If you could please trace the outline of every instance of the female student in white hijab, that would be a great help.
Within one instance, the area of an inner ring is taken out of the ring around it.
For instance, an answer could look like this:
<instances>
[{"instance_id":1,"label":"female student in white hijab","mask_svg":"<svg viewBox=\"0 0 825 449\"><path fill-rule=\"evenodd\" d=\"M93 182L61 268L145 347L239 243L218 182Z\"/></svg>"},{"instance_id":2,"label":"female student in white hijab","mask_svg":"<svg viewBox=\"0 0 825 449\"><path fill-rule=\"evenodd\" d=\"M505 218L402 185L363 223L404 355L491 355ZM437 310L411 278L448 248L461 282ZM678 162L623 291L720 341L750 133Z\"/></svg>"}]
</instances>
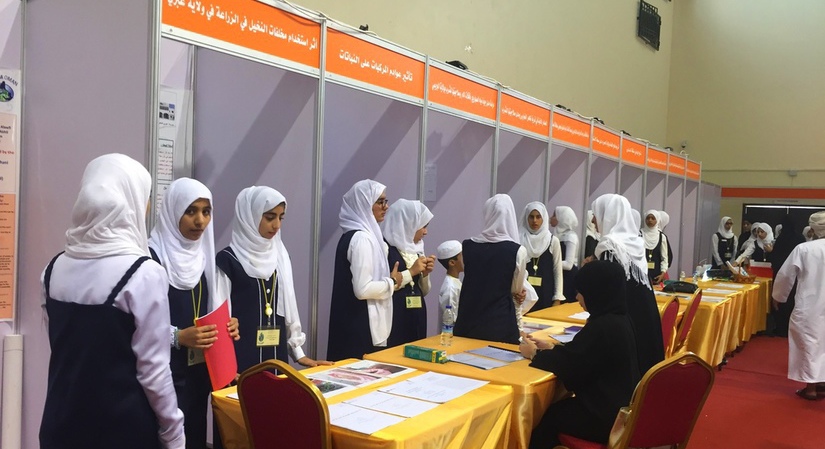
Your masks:
<instances>
[{"instance_id":1,"label":"female student in white hijab","mask_svg":"<svg viewBox=\"0 0 825 449\"><path fill-rule=\"evenodd\" d=\"M733 265L736 266L743 264L747 260L753 260L761 262L767 261L767 254L773 250L774 237L773 232L769 224L765 223L754 223L751 228L755 238L753 242L746 246L741 255L739 255Z\"/></svg>"},{"instance_id":2,"label":"female student in white hijab","mask_svg":"<svg viewBox=\"0 0 825 449\"><path fill-rule=\"evenodd\" d=\"M589 258L594 255L595 248L600 238L600 234L596 229L593 219L594 215L592 210L588 210L586 217L586 229L585 248L584 257L585 259Z\"/></svg>"},{"instance_id":3,"label":"female student in white hijab","mask_svg":"<svg viewBox=\"0 0 825 449\"><path fill-rule=\"evenodd\" d=\"M540 310L556 305L565 300L563 292L563 282L562 251L559 239L550 232L549 225L551 221L545 205L540 202L529 202L523 210L520 231L520 242L527 252L528 260L526 266L528 282L532 285L538 295L538 300L531 310Z\"/></svg>"},{"instance_id":4,"label":"female student in white hijab","mask_svg":"<svg viewBox=\"0 0 825 449\"><path fill-rule=\"evenodd\" d=\"M178 409L170 367L170 323L167 293L169 285L165 269L150 260L145 223L151 188L151 176L139 162L120 154L108 154L92 160L87 166L82 179L80 191L72 212L71 227L67 230L65 252L52 259L42 277L51 351L45 404L40 430L40 446L44 448L185 448L183 413Z\"/></svg>"},{"instance_id":5,"label":"female student in white hijab","mask_svg":"<svg viewBox=\"0 0 825 449\"><path fill-rule=\"evenodd\" d=\"M364 354L386 348L392 325L393 309L392 295L401 285L404 276L399 272L397 262L391 271L388 266L388 248L379 225L384 220L388 207L384 184L368 179L357 182L344 195L339 215L340 225L344 233L340 239L336 250L332 297L331 302L327 359L338 360L349 358L361 358Z\"/></svg>"},{"instance_id":6,"label":"female student in white hijab","mask_svg":"<svg viewBox=\"0 0 825 449\"><path fill-rule=\"evenodd\" d=\"M511 198L505 194L497 194L486 201L483 208L484 227L481 234L466 240L462 244L462 256L464 263L464 277L459 302L461 310L454 327L454 335L485 340L518 344L520 336L520 312L529 310L538 298L533 288L527 281L526 265L528 261L528 251L518 243L519 236L515 212Z\"/></svg>"},{"instance_id":7,"label":"female student in white hijab","mask_svg":"<svg viewBox=\"0 0 825 449\"><path fill-rule=\"evenodd\" d=\"M393 311L391 332L388 338L388 346L396 346L425 338L427 333L427 311L424 299L431 289L429 275L434 268L435 256L425 257L423 238L427 233L427 226L434 216L427 207L419 201L400 199L390 206L382 226L382 234L389 245L388 252L389 267L397 265L402 275L401 287L393 293Z\"/></svg>"},{"instance_id":8,"label":"female student in white hijab","mask_svg":"<svg viewBox=\"0 0 825 449\"><path fill-rule=\"evenodd\" d=\"M803 237L804 237L806 242L812 241L814 239L815 235L815 234L811 226L805 226L805 227L802 232Z\"/></svg>"},{"instance_id":9,"label":"female student in white hijab","mask_svg":"<svg viewBox=\"0 0 825 449\"><path fill-rule=\"evenodd\" d=\"M641 228L642 224L641 216L639 211L635 209L631 209L632 218L634 226L638 230L639 236L642 236L642 232Z\"/></svg>"},{"instance_id":10,"label":"female student in white hijab","mask_svg":"<svg viewBox=\"0 0 825 449\"><path fill-rule=\"evenodd\" d=\"M664 346L662 334L661 322L655 297L648 278L648 267L645 252L645 242L638 234L629 202L625 197L617 194L606 194L597 198L592 204L597 228L602 235L595 251L595 259L610 260L622 266L627 276L626 289L627 310L634 330L640 373L644 373L654 365L664 359Z\"/></svg>"},{"instance_id":11,"label":"female student in white hijab","mask_svg":"<svg viewBox=\"0 0 825 449\"><path fill-rule=\"evenodd\" d=\"M217 253L218 280L222 291L228 291L233 314L239 319L241 338L234 343L239 373L266 360L276 358L287 363L290 354L297 363L307 367L329 363L316 361L306 356L302 349L306 336L302 331L292 273L292 264L287 250L283 243L281 229L287 206L285 197L277 190L264 186L252 186L242 190L236 199L230 246Z\"/></svg>"},{"instance_id":12,"label":"female student in white hijab","mask_svg":"<svg viewBox=\"0 0 825 449\"><path fill-rule=\"evenodd\" d=\"M216 293L214 233L211 224L212 216L212 194L206 186L194 179L180 178L171 183L164 195L158 220L149 240L151 257L165 268L170 284L168 292L172 339L170 364L179 408L184 412L187 447L198 449L206 447L207 433L207 406L209 393L212 389L203 354L216 340L217 331L214 325L196 326L194 320L215 309L225 299ZM238 340L238 320L233 317L227 325L230 336Z\"/></svg>"},{"instance_id":13,"label":"female student in white hijab","mask_svg":"<svg viewBox=\"0 0 825 449\"><path fill-rule=\"evenodd\" d=\"M726 268L726 262L735 262L736 258L736 250L738 247L738 239L732 230L733 226L733 221L731 217L726 216L721 219L716 233L712 235L712 268L716 269L721 268Z\"/></svg>"},{"instance_id":14,"label":"female student in white hijab","mask_svg":"<svg viewBox=\"0 0 825 449\"><path fill-rule=\"evenodd\" d=\"M564 302L576 302L576 291L574 281L575 275L578 270L578 250L579 238L577 232L579 222L573 209L567 206L557 206L553 214L550 219L550 224L555 228L555 234L560 242L563 276L562 274Z\"/></svg>"},{"instance_id":15,"label":"female student in white hijab","mask_svg":"<svg viewBox=\"0 0 825 449\"><path fill-rule=\"evenodd\" d=\"M645 213L645 225L642 229L642 235L644 242L648 276L652 284L659 284L664 280L668 267L669 260L667 239L657 226L660 220L659 211L650 209Z\"/></svg>"}]
</instances>

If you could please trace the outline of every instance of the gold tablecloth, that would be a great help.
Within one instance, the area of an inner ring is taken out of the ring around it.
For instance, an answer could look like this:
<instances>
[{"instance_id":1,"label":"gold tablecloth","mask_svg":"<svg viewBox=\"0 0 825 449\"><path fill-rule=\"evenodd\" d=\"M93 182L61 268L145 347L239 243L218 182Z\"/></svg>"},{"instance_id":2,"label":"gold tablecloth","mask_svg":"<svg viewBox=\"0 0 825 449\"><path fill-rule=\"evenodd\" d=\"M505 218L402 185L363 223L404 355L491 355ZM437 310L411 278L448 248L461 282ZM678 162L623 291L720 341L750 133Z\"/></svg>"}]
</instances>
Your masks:
<instances>
[{"instance_id":1,"label":"gold tablecloth","mask_svg":"<svg viewBox=\"0 0 825 449\"><path fill-rule=\"evenodd\" d=\"M337 427L331 426L332 441L334 449L417 449L438 448L461 449L506 449L508 445L513 390L510 386L488 384L422 414L368 435ZM249 447L247 436L239 401L227 396L236 392L236 387L230 387L212 393L212 405L225 449L245 449ZM387 385L423 374L421 370L327 398L328 404L335 404L376 390ZM308 369L305 373L323 371L332 367L325 366ZM356 360L346 360L335 364L339 366Z\"/></svg>"},{"instance_id":2,"label":"gold tablecloth","mask_svg":"<svg viewBox=\"0 0 825 449\"><path fill-rule=\"evenodd\" d=\"M509 448L528 448L531 431L538 423L552 400L555 391L556 379L552 373L529 367L529 360L517 361L503 367L487 370L453 362L442 364L426 362L403 357L403 346L400 346L365 355L365 359L370 360L407 366L418 369L488 381L494 384L509 386L513 388L513 401ZM519 350L515 345L458 337L454 337L451 347L440 347L440 336L435 336L411 343L422 347L445 349L448 354L454 354L491 345L512 350Z\"/></svg>"}]
</instances>

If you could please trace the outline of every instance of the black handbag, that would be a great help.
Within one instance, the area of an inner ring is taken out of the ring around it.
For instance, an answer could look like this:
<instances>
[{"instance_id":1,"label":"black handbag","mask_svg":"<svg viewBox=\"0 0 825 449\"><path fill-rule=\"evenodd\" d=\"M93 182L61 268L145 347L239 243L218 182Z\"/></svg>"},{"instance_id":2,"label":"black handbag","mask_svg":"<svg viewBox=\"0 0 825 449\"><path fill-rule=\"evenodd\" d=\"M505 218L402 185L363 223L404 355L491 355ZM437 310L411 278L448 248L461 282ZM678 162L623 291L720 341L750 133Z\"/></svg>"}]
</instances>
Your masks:
<instances>
[{"instance_id":1,"label":"black handbag","mask_svg":"<svg viewBox=\"0 0 825 449\"><path fill-rule=\"evenodd\" d=\"M677 281L675 282L671 282L664 286L663 291L670 293L688 293L692 294L698 289L698 285L692 283L681 281Z\"/></svg>"}]
</instances>

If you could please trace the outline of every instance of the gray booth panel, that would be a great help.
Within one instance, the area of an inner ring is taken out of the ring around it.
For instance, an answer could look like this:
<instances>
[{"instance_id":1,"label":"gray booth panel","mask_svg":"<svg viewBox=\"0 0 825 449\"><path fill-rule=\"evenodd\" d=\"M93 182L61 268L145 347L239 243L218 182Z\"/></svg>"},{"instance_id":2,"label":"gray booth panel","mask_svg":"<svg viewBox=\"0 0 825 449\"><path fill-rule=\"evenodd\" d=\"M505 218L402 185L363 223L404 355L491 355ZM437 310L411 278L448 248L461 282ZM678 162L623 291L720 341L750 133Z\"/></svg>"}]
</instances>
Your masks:
<instances>
[{"instance_id":1,"label":"gray booth panel","mask_svg":"<svg viewBox=\"0 0 825 449\"><path fill-rule=\"evenodd\" d=\"M617 193L617 186L619 165L618 161L592 155L590 165L591 163L589 182L589 189L590 195L587 204L591 204L598 197L604 194L611 193Z\"/></svg>"},{"instance_id":2,"label":"gray booth panel","mask_svg":"<svg viewBox=\"0 0 825 449\"><path fill-rule=\"evenodd\" d=\"M672 264L674 266L669 267L668 274L671 279L677 279L679 274L679 270L682 269L681 263L682 251L684 251L681 245L681 230L683 225L682 220L683 216L682 211L682 197L684 180L680 178L669 177L667 185L668 194L664 210L669 214L670 218L669 224L664 231L670 242L671 248L674 252Z\"/></svg>"},{"instance_id":3,"label":"gray booth panel","mask_svg":"<svg viewBox=\"0 0 825 449\"><path fill-rule=\"evenodd\" d=\"M627 198L633 208L637 210L641 209L644 196L643 194L644 170L633 166L622 165L620 175L620 186L619 193Z\"/></svg>"},{"instance_id":4,"label":"gray booth panel","mask_svg":"<svg viewBox=\"0 0 825 449\"><path fill-rule=\"evenodd\" d=\"M499 135L497 184L496 189L497 193L505 193L510 195L518 213L523 206L532 201L542 201L548 143L511 132L502 130Z\"/></svg>"},{"instance_id":5,"label":"gray booth panel","mask_svg":"<svg viewBox=\"0 0 825 449\"><path fill-rule=\"evenodd\" d=\"M698 229L696 221L697 217L697 204L699 189L698 183L690 180L684 182L684 200L682 212L682 248L680 256L681 265L680 269L689 274L698 261L698 250L696 238ZM708 241L708 246L710 245L710 241Z\"/></svg>"},{"instance_id":6,"label":"gray booth panel","mask_svg":"<svg viewBox=\"0 0 825 449\"><path fill-rule=\"evenodd\" d=\"M645 195L643 207L644 210L638 209L641 214L650 209L661 210L663 209L665 201L665 183L666 175L656 172L648 171L646 175L646 180Z\"/></svg>"}]
</instances>

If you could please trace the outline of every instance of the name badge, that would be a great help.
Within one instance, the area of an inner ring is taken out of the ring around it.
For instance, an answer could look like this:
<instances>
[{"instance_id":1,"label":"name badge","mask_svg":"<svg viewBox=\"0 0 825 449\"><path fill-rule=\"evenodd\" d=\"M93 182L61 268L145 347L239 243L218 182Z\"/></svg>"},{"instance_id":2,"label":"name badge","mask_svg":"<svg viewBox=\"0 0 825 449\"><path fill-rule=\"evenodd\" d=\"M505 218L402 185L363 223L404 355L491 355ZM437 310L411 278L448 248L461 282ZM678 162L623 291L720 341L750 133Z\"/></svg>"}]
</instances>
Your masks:
<instances>
[{"instance_id":1,"label":"name badge","mask_svg":"<svg viewBox=\"0 0 825 449\"><path fill-rule=\"evenodd\" d=\"M188 348L188 366L191 366L203 363L205 363L205 359L203 351L204 350L192 348Z\"/></svg>"},{"instance_id":2,"label":"name badge","mask_svg":"<svg viewBox=\"0 0 825 449\"><path fill-rule=\"evenodd\" d=\"M528 276L528 280L529 284L535 287L539 287L542 286L542 278L538 276Z\"/></svg>"},{"instance_id":3,"label":"name badge","mask_svg":"<svg viewBox=\"0 0 825 449\"><path fill-rule=\"evenodd\" d=\"M648 262L647 265L648 269L650 270L655 268L655 262Z\"/></svg>"},{"instance_id":4,"label":"name badge","mask_svg":"<svg viewBox=\"0 0 825 449\"><path fill-rule=\"evenodd\" d=\"M280 328L277 326L262 326L258 327L256 339L256 346L261 347L278 346L280 339Z\"/></svg>"},{"instance_id":5,"label":"name badge","mask_svg":"<svg viewBox=\"0 0 825 449\"><path fill-rule=\"evenodd\" d=\"M406 308L410 309L415 308L422 308L422 297L420 296L406 296Z\"/></svg>"},{"instance_id":6,"label":"name badge","mask_svg":"<svg viewBox=\"0 0 825 449\"><path fill-rule=\"evenodd\" d=\"M728 252L724 254L724 258L726 259L730 259L732 257L732 253Z\"/></svg>"}]
</instances>

